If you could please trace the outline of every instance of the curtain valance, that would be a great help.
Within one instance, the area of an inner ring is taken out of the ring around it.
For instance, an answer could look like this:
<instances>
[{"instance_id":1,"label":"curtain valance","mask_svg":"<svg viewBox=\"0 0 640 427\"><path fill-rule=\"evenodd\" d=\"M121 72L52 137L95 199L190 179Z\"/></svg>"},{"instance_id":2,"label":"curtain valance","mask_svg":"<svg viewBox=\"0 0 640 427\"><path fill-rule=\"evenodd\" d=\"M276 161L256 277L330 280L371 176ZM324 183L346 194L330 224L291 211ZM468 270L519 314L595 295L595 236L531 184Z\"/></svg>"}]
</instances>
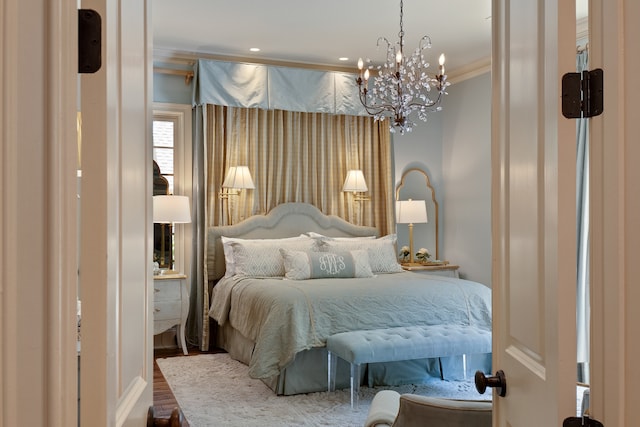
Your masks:
<instances>
[{"instance_id":1,"label":"curtain valance","mask_svg":"<svg viewBox=\"0 0 640 427\"><path fill-rule=\"evenodd\" d=\"M358 98L358 89L355 83L355 74L341 72L312 70L269 65L230 62L210 60L198 60L195 66L193 105L211 104L224 106L305 112L353 115L367 115Z\"/></svg>"}]
</instances>

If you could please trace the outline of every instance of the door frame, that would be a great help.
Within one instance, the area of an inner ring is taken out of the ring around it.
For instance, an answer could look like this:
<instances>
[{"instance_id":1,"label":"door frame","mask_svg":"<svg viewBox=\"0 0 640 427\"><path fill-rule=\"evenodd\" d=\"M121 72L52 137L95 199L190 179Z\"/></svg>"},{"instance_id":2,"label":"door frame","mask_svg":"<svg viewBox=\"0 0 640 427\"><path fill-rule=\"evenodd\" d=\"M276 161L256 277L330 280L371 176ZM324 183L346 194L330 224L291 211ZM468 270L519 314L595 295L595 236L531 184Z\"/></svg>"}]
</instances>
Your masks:
<instances>
[{"instance_id":1,"label":"door frame","mask_svg":"<svg viewBox=\"0 0 640 427\"><path fill-rule=\"evenodd\" d=\"M15 0L0 0L0 28L2 33L0 47L0 129L2 136L0 155L0 173L2 177L0 204L0 336L2 347L0 354L0 425L44 425L59 427L77 425L77 328L76 309L77 287L76 237L77 223L76 176L77 154L76 122L77 100L77 5L75 1Z\"/></svg>"}]
</instances>

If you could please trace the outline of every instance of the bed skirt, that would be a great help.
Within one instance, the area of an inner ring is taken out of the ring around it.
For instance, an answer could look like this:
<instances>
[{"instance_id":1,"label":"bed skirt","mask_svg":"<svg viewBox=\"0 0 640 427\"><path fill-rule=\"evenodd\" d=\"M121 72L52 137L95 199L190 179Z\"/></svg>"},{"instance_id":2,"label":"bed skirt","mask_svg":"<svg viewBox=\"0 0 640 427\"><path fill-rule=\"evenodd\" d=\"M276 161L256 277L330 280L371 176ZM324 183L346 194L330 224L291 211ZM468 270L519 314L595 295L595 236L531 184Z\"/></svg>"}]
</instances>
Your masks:
<instances>
[{"instance_id":1,"label":"bed skirt","mask_svg":"<svg viewBox=\"0 0 640 427\"><path fill-rule=\"evenodd\" d=\"M371 387L385 385L419 384L431 377L440 377L440 360L445 379L473 378L475 371L480 370L487 374L491 374L491 353L468 355L464 361L462 356L424 359L397 362L371 363L361 367L361 386ZM279 375L263 379L264 383L278 395L290 395L323 391L327 391L327 352L325 347L308 350L298 353L293 361L285 367ZM248 365L250 361L254 346L253 342L240 334L227 323L223 327L219 327L216 336L216 345L229 353L230 357ZM349 389L350 367L348 363L339 359L336 374L336 389Z\"/></svg>"}]
</instances>

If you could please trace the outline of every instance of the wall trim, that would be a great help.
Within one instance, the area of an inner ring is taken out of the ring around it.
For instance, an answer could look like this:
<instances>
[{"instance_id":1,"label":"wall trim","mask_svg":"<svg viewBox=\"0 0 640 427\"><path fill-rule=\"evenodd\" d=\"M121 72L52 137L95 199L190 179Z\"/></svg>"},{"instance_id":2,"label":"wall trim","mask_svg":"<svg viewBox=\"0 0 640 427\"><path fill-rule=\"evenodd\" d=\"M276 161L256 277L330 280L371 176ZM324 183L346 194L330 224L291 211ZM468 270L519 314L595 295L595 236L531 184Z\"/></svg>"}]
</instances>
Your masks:
<instances>
[{"instance_id":1,"label":"wall trim","mask_svg":"<svg viewBox=\"0 0 640 427\"><path fill-rule=\"evenodd\" d=\"M448 81L453 85L480 75L491 72L491 57L487 57L469 64L459 68L455 70L448 75Z\"/></svg>"},{"instance_id":2,"label":"wall trim","mask_svg":"<svg viewBox=\"0 0 640 427\"><path fill-rule=\"evenodd\" d=\"M158 70L166 70L193 71L195 62L199 59L204 59L228 62L269 65L317 70L345 72L357 74L359 70L355 67L342 67L314 64L281 61L259 60L250 57L217 55L203 53L160 49L154 49L153 56L154 68ZM466 80L490 71L491 67L491 58L490 56L458 68L448 74L448 79L452 84Z\"/></svg>"}]
</instances>

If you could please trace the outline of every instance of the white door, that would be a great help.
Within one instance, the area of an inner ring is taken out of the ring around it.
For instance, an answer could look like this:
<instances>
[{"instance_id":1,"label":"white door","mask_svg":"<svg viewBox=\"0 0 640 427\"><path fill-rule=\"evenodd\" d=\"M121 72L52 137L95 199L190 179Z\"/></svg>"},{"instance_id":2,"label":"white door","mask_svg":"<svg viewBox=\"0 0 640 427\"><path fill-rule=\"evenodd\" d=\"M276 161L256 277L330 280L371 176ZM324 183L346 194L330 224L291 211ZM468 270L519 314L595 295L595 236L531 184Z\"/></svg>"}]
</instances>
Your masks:
<instances>
[{"instance_id":1,"label":"white door","mask_svg":"<svg viewBox=\"0 0 640 427\"><path fill-rule=\"evenodd\" d=\"M576 247L575 220L575 122L562 117L560 107L560 84L562 74L575 70L576 35L574 2L562 0L513 1L493 0L493 33L492 214L494 342L493 371L503 370L506 377L506 397L499 397L494 393L494 426L560 426L565 418L576 414L575 286Z\"/></svg>"},{"instance_id":2,"label":"white door","mask_svg":"<svg viewBox=\"0 0 640 427\"><path fill-rule=\"evenodd\" d=\"M150 67L150 6L146 0L82 0L82 8L96 10L102 17L102 68L94 74L83 74L81 79L82 153L80 268L80 292L82 303L82 333L80 407L81 426L146 426L147 412L152 403L153 370L152 327L152 255L152 206L151 101L152 85Z\"/></svg>"},{"instance_id":3,"label":"white door","mask_svg":"<svg viewBox=\"0 0 640 427\"><path fill-rule=\"evenodd\" d=\"M602 68L604 72L604 113L590 121L591 167L591 237L592 261L591 276L592 290L591 313L592 322L591 361L591 415L606 426L639 426L638 413L640 370L636 367L640 357L640 335L637 330L640 323L640 287L637 282L640 272L640 205L638 186L640 179L640 143L640 111L637 105L640 89L637 71L640 67L640 54L638 44L640 37L640 3L636 0L590 0L590 63L592 68Z\"/></svg>"}]
</instances>

